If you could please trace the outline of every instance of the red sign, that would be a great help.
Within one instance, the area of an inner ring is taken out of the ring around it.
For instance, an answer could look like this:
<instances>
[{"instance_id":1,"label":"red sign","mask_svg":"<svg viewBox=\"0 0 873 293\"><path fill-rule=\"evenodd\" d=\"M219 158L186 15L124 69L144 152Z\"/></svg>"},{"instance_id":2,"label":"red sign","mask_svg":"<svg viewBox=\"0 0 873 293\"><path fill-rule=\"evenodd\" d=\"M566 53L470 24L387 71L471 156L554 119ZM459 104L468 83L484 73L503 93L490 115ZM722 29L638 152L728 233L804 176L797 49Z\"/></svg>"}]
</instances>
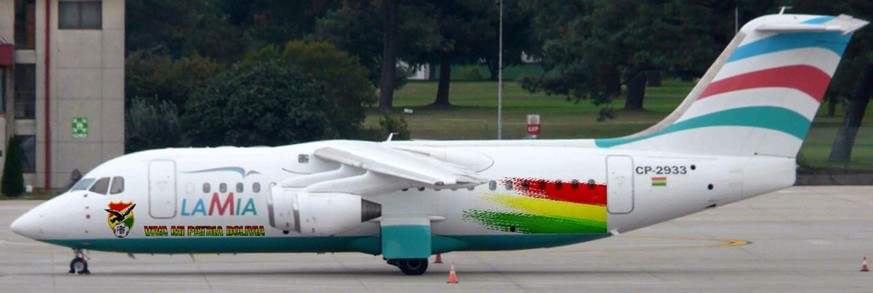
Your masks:
<instances>
[{"instance_id":1,"label":"red sign","mask_svg":"<svg viewBox=\"0 0 873 293\"><path fill-rule=\"evenodd\" d=\"M541 129L541 125L539 124L528 124L527 127L527 131L529 135L536 135L540 134Z\"/></svg>"},{"instance_id":2,"label":"red sign","mask_svg":"<svg viewBox=\"0 0 873 293\"><path fill-rule=\"evenodd\" d=\"M538 114L530 114L528 115L527 116L527 131L529 135L534 136L540 134L541 128L540 115Z\"/></svg>"}]
</instances>

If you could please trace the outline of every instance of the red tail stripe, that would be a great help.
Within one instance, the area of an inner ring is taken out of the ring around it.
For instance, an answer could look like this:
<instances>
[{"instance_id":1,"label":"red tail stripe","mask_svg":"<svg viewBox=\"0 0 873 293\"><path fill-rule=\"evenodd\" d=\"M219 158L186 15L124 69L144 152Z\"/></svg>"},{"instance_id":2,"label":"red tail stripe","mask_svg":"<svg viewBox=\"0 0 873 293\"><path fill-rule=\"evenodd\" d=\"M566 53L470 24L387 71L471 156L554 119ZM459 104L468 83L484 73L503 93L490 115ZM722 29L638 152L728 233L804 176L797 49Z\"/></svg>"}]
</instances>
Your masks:
<instances>
[{"instance_id":1,"label":"red tail stripe","mask_svg":"<svg viewBox=\"0 0 873 293\"><path fill-rule=\"evenodd\" d=\"M815 67L806 65L793 65L746 73L721 80L711 83L701 95L698 99L699 100L718 94L740 90L755 88L776 87L793 88L804 92L820 103L826 90L831 78L828 74Z\"/></svg>"}]
</instances>

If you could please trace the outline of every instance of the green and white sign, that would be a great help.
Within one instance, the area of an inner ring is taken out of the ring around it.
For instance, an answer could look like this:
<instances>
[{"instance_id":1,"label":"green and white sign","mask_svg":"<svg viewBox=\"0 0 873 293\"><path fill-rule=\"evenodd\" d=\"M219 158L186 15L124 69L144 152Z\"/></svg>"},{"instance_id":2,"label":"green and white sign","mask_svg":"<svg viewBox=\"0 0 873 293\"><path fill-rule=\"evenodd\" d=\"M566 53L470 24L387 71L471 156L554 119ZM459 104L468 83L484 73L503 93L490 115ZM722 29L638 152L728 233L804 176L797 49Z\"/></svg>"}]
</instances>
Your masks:
<instances>
[{"instance_id":1,"label":"green and white sign","mask_svg":"<svg viewBox=\"0 0 873 293\"><path fill-rule=\"evenodd\" d=\"M88 136L88 119L85 117L74 117L72 120L72 136L78 138L84 138Z\"/></svg>"}]
</instances>

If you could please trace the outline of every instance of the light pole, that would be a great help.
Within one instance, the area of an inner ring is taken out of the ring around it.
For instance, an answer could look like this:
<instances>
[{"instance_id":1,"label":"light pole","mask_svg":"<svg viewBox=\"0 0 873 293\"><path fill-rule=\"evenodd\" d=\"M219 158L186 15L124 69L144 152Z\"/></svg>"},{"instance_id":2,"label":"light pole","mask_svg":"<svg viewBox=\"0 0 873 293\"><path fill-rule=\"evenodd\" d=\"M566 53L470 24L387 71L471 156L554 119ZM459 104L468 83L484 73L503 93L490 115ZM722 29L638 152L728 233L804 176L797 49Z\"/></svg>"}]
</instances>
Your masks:
<instances>
[{"instance_id":1,"label":"light pole","mask_svg":"<svg viewBox=\"0 0 873 293\"><path fill-rule=\"evenodd\" d=\"M502 64L503 50L502 52L503 44L503 11L502 0L499 0L499 42L498 65L498 102L497 125L497 139L500 140L502 139L502 109L503 87L503 68Z\"/></svg>"}]
</instances>

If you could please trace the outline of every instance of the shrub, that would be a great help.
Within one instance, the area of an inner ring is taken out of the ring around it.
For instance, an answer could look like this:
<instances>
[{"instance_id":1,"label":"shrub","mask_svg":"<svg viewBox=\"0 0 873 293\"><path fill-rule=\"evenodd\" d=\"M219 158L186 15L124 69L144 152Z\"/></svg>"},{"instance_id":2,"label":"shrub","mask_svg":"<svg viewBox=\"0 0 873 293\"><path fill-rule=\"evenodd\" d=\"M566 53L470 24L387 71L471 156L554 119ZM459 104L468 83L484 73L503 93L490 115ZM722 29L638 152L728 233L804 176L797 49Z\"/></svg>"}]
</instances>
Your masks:
<instances>
[{"instance_id":1,"label":"shrub","mask_svg":"<svg viewBox=\"0 0 873 293\"><path fill-rule=\"evenodd\" d=\"M0 192L8 196L19 196L25 192L23 173L23 166L22 164L23 154L17 138L13 136L8 140L2 178L2 183L0 183Z\"/></svg>"}]
</instances>

